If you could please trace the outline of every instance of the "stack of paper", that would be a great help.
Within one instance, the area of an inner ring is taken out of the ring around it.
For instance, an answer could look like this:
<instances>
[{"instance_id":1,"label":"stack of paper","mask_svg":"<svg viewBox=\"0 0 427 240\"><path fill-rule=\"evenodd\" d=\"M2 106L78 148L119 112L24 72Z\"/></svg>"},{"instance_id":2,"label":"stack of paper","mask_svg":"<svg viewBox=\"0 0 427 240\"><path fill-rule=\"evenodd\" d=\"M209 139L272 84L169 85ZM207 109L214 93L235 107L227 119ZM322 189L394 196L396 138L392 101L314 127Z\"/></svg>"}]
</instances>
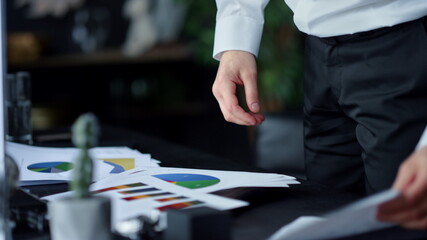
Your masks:
<instances>
[{"instance_id":1,"label":"stack of paper","mask_svg":"<svg viewBox=\"0 0 427 240\"><path fill-rule=\"evenodd\" d=\"M90 153L94 161L95 170L94 177L95 183L91 185L91 190L94 195L106 196L112 198L113 219L115 223L141 215L150 215L153 211L160 212L170 209L176 209L205 206L221 210L226 210L246 206L247 202L225 198L207 193L225 189L240 187L287 187L291 184L300 183L293 177L279 174L208 170L177 168L163 168L158 165L159 161L152 159L149 154L144 154L126 147L100 147L91 149ZM9 155L15 159L20 170L20 185L41 184L71 180L74 162L79 150L75 148L56 148L36 147L12 143L7 143L6 150ZM70 192L45 197L45 199L52 201L71 196Z\"/></svg>"},{"instance_id":2,"label":"stack of paper","mask_svg":"<svg viewBox=\"0 0 427 240\"><path fill-rule=\"evenodd\" d=\"M20 171L20 185L30 185L56 183L71 180L74 162L79 151L77 148L59 148L37 147L14 143L7 142L6 147L6 153L14 159L17 164ZM89 150L94 160L94 181L129 170L136 168L149 167L158 167L158 161L151 159L151 154L143 154L135 150L125 147L99 147Z\"/></svg>"}]
</instances>

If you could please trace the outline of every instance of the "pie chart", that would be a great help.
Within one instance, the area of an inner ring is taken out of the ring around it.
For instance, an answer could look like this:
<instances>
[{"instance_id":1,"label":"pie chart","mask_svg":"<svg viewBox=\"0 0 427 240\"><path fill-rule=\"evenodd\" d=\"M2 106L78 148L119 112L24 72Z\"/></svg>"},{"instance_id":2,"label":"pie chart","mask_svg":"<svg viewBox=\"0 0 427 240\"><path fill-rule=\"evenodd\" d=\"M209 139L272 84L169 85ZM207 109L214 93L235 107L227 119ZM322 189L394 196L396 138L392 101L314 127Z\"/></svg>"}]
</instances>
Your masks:
<instances>
[{"instance_id":1,"label":"pie chart","mask_svg":"<svg viewBox=\"0 0 427 240\"><path fill-rule=\"evenodd\" d=\"M68 171L72 169L73 168L73 164L69 162L44 162L40 163L37 163L29 165L27 168L31 171L43 173L59 173Z\"/></svg>"},{"instance_id":2,"label":"pie chart","mask_svg":"<svg viewBox=\"0 0 427 240\"><path fill-rule=\"evenodd\" d=\"M175 173L171 174L162 174L154 175L152 176L168 182L184 187L191 189L203 188L206 187L214 185L220 182L220 179L217 178L212 176L197 174L196 174Z\"/></svg>"}]
</instances>

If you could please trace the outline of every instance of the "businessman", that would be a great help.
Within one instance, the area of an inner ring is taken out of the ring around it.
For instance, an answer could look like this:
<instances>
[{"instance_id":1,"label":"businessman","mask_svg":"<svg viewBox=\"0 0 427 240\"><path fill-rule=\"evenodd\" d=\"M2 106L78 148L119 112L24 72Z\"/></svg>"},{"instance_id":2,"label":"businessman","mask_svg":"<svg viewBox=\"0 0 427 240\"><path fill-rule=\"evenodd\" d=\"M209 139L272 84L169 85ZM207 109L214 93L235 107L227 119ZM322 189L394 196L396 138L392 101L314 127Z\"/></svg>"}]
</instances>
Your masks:
<instances>
[{"instance_id":1,"label":"businessman","mask_svg":"<svg viewBox=\"0 0 427 240\"><path fill-rule=\"evenodd\" d=\"M294 12L295 23L299 30L307 34L305 56L304 109L305 160L308 179L338 188L359 192L373 193L391 187L395 180L394 188L403 191L402 200L383 205L378 218L398 222L408 227L427 228L426 165L423 160L426 149L421 150L410 157L401 165L402 161L411 153L427 123L427 48L427 0L284 0ZM214 58L220 61L217 75L212 89L226 121L244 125L257 125L264 121L258 96L256 59L261 38L264 19L263 11L269 0L216 0L218 8L214 50ZM237 85L244 86L248 111L244 111L236 96Z\"/></svg>"}]
</instances>

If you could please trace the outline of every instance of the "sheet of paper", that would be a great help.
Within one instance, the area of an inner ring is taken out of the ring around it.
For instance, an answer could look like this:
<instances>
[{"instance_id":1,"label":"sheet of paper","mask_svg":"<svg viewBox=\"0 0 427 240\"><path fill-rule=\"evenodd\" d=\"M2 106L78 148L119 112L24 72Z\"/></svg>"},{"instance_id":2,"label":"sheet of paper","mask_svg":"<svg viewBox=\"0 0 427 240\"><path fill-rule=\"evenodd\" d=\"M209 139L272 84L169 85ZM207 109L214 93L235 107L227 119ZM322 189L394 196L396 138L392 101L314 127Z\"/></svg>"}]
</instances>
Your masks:
<instances>
[{"instance_id":1,"label":"sheet of paper","mask_svg":"<svg viewBox=\"0 0 427 240\"><path fill-rule=\"evenodd\" d=\"M54 183L58 181L69 181L72 175L73 163L78 153L78 149L74 148L59 148L37 147L8 142L6 145L6 151L16 162L20 171L20 185L33 185L39 183ZM152 161L150 154L144 154L126 147L98 147L90 150L90 154L94 160L95 171L94 172L94 180L97 181L106 177L136 168L153 167L159 166L157 160Z\"/></svg>"},{"instance_id":2,"label":"sheet of paper","mask_svg":"<svg viewBox=\"0 0 427 240\"><path fill-rule=\"evenodd\" d=\"M19 181L19 186L43 185L49 184L64 183L68 182L72 177L72 171L61 172L57 173L53 172L45 172L37 171L19 178L23 179L27 179ZM106 177L106 173L112 172L114 167L110 165L104 163L100 161L94 161L94 179L102 179ZM54 168L59 166L57 165L53 166L44 166ZM24 174L28 173L28 171L24 171ZM47 165L50 163L53 163L48 161ZM45 174L48 173L48 176Z\"/></svg>"},{"instance_id":3,"label":"sheet of paper","mask_svg":"<svg viewBox=\"0 0 427 240\"><path fill-rule=\"evenodd\" d=\"M162 167L160 168L152 168L136 169L129 171L127 171L112 177L104 179L104 183L117 181L119 179L125 179L129 177L137 176L141 177L148 176L152 176L157 178L177 185L185 188L189 188L197 191L206 193L211 192L238 187L288 187L289 184L298 184L299 182L293 177L279 174L232 171L204 170L200 169L178 168L170 168Z\"/></svg>"},{"instance_id":4,"label":"sheet of paper","mask_svg":"<svg viewBox=\"0 0 427 240\"><path fill-rule=\"evenodd\" d=\"M393 224L389 223L380 222L376 220L377 209L380 204L395 198L400 194L393 190L388 190L358 201L332 213L328 214L321 218L315 217L304 217L284 226L269 238L269 240L286 240L290 239L297 240L309 240L314 239L318 240L335 238L353 235L389 227L393 226Z\"/></svg>"},{"instance_id":5,"label":"sheet of paper","mask_svg":"<svg viewBox=\"0 0 427 240\"><path fill-rule=\"evenodd\" d=\"M104 180L91 185L91 190L94 195L109 197L112 201L112 213L113 223L116 224L123 220L129 219L141 215L149 215L154 211L165 211L171 209L179 209L193 207L206 206L220 210L227 210L247 206L248 202L226 198L204 193L197 192L190 189L183 188L148 175L144 176L134 176L123 179L118 179L113 183L106 184ZM71 192L68 192L44 197L43 199L51 201L56 201L71 196Z\"/></svg>"},{"instance_id":6,"label":"sheet of paper","mask_svg":"<svg viewBox=\"0 0 427 240\"><path fill-rule=\"evenodd\" d=\"M93 184L91 188L95 195L100 195L110 197L113 202L114 221L117 222L140 215L148 214L152 211L162 211L173 208L208 206L216 209L225 210L245 206L247 203L241 201L224 198L218 198L214 195L207 194L205 193L237 187L288 187L288 184L298 184L299 182L293 177L279 174L208 170L183 168L135 168L101 180ZM70 193L48 196L46 199L51 201L59 199L70 195Z\"/></svg>"}]
</instances>

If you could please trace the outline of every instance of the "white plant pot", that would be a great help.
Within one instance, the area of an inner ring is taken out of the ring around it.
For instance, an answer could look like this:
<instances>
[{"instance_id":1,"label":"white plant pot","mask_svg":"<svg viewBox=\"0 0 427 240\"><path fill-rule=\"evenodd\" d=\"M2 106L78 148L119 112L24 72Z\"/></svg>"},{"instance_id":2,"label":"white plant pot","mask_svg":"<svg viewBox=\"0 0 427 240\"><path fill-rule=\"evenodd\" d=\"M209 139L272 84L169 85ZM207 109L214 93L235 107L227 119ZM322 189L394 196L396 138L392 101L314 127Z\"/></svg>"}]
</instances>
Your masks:
<instances>
[{"instance_id":1,"label":"white plant pot","mask_svg":"<svg viewBox=\"0 0 427 240\"><path fill-rule=\"evenodd\" d=\"M85 199L67 199L50 202L48 205L48 210L50 221L50 226L51 236L53 240L112 240L111 229L111 204L109 198L95 197Z\"/></svg>"}]
</instances>

